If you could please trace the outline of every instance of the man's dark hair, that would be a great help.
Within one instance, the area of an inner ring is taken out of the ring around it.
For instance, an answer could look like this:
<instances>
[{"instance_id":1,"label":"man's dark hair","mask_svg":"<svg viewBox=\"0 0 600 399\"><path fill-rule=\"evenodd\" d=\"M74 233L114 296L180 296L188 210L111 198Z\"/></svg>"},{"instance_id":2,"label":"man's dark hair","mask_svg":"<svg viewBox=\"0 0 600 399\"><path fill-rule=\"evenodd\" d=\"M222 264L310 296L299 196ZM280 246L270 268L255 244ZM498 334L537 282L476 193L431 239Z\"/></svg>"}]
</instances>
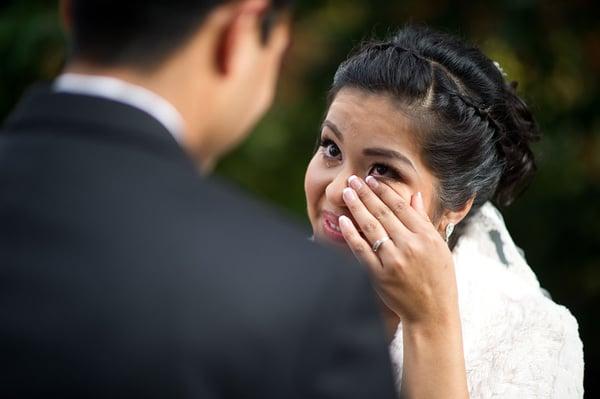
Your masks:
<instances>
[{"instance_id":1,"label":"man's dark hair","mask_svg":"<svg viewBox=\"0 0 600 399\"><path fill-rule=\"evenodd\" d=\"M104 0L72 0L73 30L71 55L93 63L107 66L118 65L134 66L139 68L150 69L158 65L179 48L199 29L205 18L213 9L222 4L233 0L128 0L124 1ZM289 8L293 0L272 0L270 8L263 17L262 41L267 41L272 25L281 9Z\"/></svg>"}]
</instances>

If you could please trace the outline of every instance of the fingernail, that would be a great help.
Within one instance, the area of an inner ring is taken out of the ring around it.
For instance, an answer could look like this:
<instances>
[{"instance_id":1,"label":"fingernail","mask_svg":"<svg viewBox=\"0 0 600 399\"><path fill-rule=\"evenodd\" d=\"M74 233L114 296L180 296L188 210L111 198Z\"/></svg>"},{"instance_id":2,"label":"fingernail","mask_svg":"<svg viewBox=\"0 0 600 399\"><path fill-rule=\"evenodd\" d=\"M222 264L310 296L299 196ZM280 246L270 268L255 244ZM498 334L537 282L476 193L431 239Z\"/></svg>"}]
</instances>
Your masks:
<instances>
[{"instance_id":1,"label":"fingernail","mask_svg":"<svg viewBox=\"0 0 600 399\"><path fill-rule=\"evenodd\" d=\"M357 176L353 175L348 178L348 182L353 189L358 190L362 187L362 184L360 180Z\"/></svg>"},{"instance_id":2,"label":"fingernail","mask_svg":"<svg viewBox=\"0 0 600 399\"><path fill-rule=\"evenodd\" d=\"M421 191L416 193L417 201L421 207L422 205L423 207L423 200Z\"/></svg>"},{"instance_id":3,"label":"fingernail","mask_svg":"<svg viewBox=\"0 0 600 399\"><path fill-rule=\"evenodd\" d=\"M374 189L378 187L379 183L374 177L369 175L370 176L367 176L365 180L370 187Z\"/></svg>"},{"instance_id":4,"label":"fingernail","mask_svg":"<svg viewBox=\"0 0 600 399\"><path fill-rule=\"evenodd\" d=\"M352 223L348 217L344 216L340 216L338 221L339 223L342 227L347 229L352 227Z\"/></svg>"},{"instance_id":5,"label":"fingernail","mask_svg":"<svg viewBox=\"0 0 600 399\"><path fill-rule=\"evenodd\" d=\"M343 196L346 201L353 201L357 199L356 194L354 190L350 188L345 188L343 191Z\"/></svg>"}]
</instances>

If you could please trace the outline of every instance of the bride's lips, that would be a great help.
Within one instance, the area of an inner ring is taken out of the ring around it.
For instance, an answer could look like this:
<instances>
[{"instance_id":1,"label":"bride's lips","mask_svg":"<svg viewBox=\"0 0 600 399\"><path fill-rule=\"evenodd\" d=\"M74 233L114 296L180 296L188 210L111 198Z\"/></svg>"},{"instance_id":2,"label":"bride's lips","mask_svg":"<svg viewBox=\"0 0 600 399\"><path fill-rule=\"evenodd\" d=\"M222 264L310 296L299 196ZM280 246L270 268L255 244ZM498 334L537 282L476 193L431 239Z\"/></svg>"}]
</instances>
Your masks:
<instances>
[{"instance_id":1,"label":"bride's lips","mask_svg":"<svg viewBox=\"0 0 600 399\"><path fill-rule=\"evenodd\" d=\"M346 242L341 232L339 224L339 216L332 213L328 211L322 211L321 215L322 217L322 228L325 235L328 239L334 242L346 244Z\"/></svg>"}]
</instances>

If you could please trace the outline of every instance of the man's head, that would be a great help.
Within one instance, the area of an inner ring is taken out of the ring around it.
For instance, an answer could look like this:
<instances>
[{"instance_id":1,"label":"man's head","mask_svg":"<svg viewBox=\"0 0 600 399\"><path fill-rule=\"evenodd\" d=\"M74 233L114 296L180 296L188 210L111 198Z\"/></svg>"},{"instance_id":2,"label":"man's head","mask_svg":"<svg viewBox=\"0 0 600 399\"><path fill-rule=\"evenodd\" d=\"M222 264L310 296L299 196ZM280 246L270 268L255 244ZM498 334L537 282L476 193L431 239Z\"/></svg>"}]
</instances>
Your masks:
<instances>
[{"instance_id":1,"label":"man's head","mask_svg":"<svg viewBox=\"0 0 600 399\"><path fill-rule=\"evenodd\" d=\"M243 138L271 104L282 56L288 44L289 26L288 10L292 0L147 0L143 1L77 0L62 0L63 16L71 36L71 58L66 69L76 72L112 75L147 87L173 103L183 116L187 126L185 145L192 153L199 156L205 165L209 165Z\"/></svg>"}]
</instances>

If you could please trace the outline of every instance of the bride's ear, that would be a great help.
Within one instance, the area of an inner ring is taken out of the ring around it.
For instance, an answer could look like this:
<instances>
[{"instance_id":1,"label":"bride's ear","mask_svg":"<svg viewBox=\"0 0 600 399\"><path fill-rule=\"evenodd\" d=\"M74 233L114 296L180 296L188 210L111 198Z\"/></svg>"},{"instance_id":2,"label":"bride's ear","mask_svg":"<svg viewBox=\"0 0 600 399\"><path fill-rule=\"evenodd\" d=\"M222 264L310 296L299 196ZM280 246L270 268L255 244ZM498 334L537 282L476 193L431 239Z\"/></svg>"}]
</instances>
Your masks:
<instances>
[{"instance_id":1,"label":"bride's ear","mask_svg":"<svg viewBox=\"0 0 600 399\"><path fill-rule=\"evenodd\" d=\"M446 227L451 223L455 226L459 224L467 215L470 211L473 205L475 197L473 196L468 200L462 208L455 211L446 210L442 216L439 226L440 230L445 232Z\"/></svg>"}]
</instances>

